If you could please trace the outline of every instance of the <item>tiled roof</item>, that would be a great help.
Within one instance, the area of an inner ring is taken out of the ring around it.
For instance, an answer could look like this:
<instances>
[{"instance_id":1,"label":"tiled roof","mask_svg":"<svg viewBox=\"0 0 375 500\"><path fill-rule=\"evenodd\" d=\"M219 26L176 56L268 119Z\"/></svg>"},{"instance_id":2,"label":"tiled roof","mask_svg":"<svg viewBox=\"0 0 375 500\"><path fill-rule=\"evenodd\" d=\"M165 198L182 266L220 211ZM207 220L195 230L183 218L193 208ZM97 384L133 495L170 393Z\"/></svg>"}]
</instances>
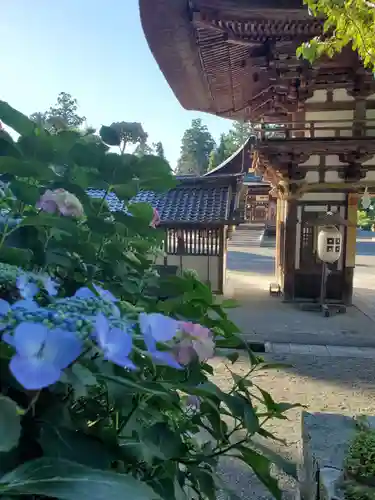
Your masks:
<instances>
[{"instance_id":1,"label":"tiled roof","mask_svg":"<svg viewBox=\"0 0 375 500\"><path fill-rule=\"evenodd\" d=\"M239 174L245 172L250 167L252 162L251 157L250 151L253 138L251 135L232 155L225 160L218 166L205 174L205 177L222 175L235 174Z\"/></svg>"},{"instance_id":2,"label":"tiled roof","mask_svg":"<svg viewBox=\"0 0 375 500\"><path fill-rule=\"evenodd\" d=\"M222 224L229 219L229 215L231 202L231 183L228 181L215 183L200 179L180 178L180 184L175 188L163 193L158 193L150 191L140 191L131 201L132 203L137 202L145 202L150 203L152 207L158 210L162 224L178 223L215 224ZM108 204L111 211L126 211L124 204L114 193L110 193L107 197ZM104 193L100 190L87 190L90 197L97 198L102 197Z\"/></svg>"}]
</instances>

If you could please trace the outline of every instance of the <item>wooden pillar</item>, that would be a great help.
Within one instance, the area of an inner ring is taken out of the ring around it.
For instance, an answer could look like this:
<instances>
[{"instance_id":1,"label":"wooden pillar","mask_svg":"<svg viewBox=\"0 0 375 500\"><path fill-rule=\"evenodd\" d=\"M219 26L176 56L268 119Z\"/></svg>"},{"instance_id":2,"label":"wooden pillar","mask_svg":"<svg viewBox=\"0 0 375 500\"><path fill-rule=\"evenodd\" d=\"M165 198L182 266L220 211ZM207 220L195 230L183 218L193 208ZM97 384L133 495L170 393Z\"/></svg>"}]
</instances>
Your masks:
<instances>
[{"instance_id":1,"label":"wooden pillar","mask_svg":"<svg viewBox=\"0 0 375 500\"><path fill-rule=\"evenodd\" d=\"M358 194L350 193L347 197L347 213L346 217L351 226L347 227L346 232L346 238L344 252L343 294L343 302L348 305L352 304L354 270L355 266L356 252L356 234L357 214Z\"/></svg>"},{"instance_id":2,"label":"wooden pillar","mask_svg":"<svg viewBox=\"0 0 375 500\"><path fill-rule=\"evenodd\" d=\"M283 269L284 273L284 296L285 300L294 300L295 280L295 263L296 251L295 253L296 245L297 211L297 200L292 200L287 202L285 225L285 238L284 261Z\"/></svg>"}]
</instances>

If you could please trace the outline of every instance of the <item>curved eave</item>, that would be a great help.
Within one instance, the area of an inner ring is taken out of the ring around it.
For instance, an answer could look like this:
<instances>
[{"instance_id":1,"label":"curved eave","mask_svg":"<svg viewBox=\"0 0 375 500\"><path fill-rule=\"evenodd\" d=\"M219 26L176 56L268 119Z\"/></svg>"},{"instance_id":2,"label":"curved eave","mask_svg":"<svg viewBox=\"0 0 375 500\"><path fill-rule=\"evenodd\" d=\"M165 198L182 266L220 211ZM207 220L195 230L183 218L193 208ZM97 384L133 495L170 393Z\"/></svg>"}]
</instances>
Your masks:
<instances>
[{"instance_id":1,"label":"curved eave","mask_svg":"<svg viewBox=\"0 0 375 500\"><path fill-rule=\"evenodd\" d=\"M251 137L249 137L247 141L241 146L228 158L222 162L219 166L205 174L204 177L226 174L240 174L245 172L251 165L252 161L250 157L246 158L246 155L250 153Z\"/></svg>"},{"instance_id":2,"label":"curved eave","mask_svg":"<svg viewBox=\"0 0 375 500\"><path fill-rule=\"evenodd\" d=\"M176 97L185 109L207 112L214 112L211 108L210 104L212 100L200 61L196 43L194 31L189 19L188 0L139 0L141 22L148 45L155 59Z\"/></svg>"}]
</instances>

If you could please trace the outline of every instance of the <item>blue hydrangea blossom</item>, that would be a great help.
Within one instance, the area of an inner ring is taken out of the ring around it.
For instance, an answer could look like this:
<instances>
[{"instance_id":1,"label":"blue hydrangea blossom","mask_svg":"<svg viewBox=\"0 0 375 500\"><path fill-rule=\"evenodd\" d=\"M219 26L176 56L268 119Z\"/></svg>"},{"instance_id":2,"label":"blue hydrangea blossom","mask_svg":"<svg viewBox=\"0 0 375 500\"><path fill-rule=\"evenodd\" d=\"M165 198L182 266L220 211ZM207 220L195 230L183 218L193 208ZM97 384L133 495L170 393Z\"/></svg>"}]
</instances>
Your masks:
<instances>
[{"instance_id":1,"label":"blue hydrangea blossom","mask_svg":"<svg viewBox=\"0 0 375 500\"><path fill-rule=\"evenodd\" d=\"M139 323L146 347L154 362L158 364L163 364L178 369L182 369L182 366L178 363L173 355L166 351L161 351L157 349L157 342L166 342L172 340L177 334L179 327L179 323L175 320L159 313L150 313L152 314L141 313L139 316Z\"/></svg>"},{"instance_id":2,"label":"blue hydrangea blossom","mask_svg":"<svg viewBox=\"0 0 375 500\"><path fill-rule=\"evenodd\" d=\"M28 276L24 274L17 277L16 284L22 299L18 301L13 304L12 309L22 308L32 312L38 309L38 305L33 299L37 294L39 290L36 284L30 281Z\"/></svg>"},{"instance_id":3,"label":"blue hydrangea blossom","mask_svg":"<svg viewBox=\"0 0 375 500\"><path fill-rule=\"evenodd\" d=\"M107 318L101 313L99 313L96 318L95 327L95 336L98 344L103 352L104 359L111 361L117 365L133 370L137 368L129 358L129 356L132 350L132 337L131 332L132 328L130 324L127 332L119 328L111 328Z\"/></svg>"},{"instance_id":4,"label":"blue hydrangea blossom","mask_svg":"<svg viewBox=\"0 0 375 500\"><path fill-rule=\"evenodd\" d=\"M93 286L100 298L105 301L109 303L113 304L113 316L120 317L120 312L118 308L115 304L118 300L111 292L104 289L98 285L94 284ZM75 292L74 297L84 299L97 298L97 296L92 290L87 287L82 287Z\"/></svg>"},{"instance_id":5,"label":"blue hydrangea blossom","mask_svg":"<svg viewBox=\"0 0 375 500\"><path fill-rule=\"evenodd\" d=\"M38 323L24 322L16 327L12 336L6 333L3 336L3 340L15 348L16 353L12 358L9 365L11 371L16 380L26 389L31 390L39 390L49 386L55 383L60 379L63 370L79 357L82 351L82 343L73 332L68 331L61 329L54 329L50 330L42 324Z\"/></svg>"},{"instance_id":6,"label":"blue hydrangea blossom","mask_svg":"<svg viewBox=\"0 0 375 500\"><path fill-rule=\"evenodd\" d=\"M43 279L43 285L49 296L53 297L57 295L58 291L58 287L57 283L49 276Z\"/></svg>"}]
</instances>

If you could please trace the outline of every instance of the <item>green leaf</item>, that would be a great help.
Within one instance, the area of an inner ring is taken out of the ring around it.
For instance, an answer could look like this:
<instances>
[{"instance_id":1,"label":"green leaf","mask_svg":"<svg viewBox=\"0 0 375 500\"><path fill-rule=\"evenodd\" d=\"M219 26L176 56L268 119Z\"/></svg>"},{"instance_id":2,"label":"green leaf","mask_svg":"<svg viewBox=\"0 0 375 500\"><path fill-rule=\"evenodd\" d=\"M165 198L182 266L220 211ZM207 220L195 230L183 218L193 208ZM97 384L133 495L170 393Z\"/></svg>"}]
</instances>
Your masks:
<instances>
[{"instance_id":1,"label":"green leaf","mask_svg":"<svg viewBox=\"0 0 375 500\"><path fill-rule=\"evenodd\" d=\"M119 199L124 200L128 200L132 198L136 195L139 190L138 183L138 181L134 180L125 184L113 185L112 188L113 190L119 198Z\"/></svg>"},{"instance_id":2,"label":"green leaf","mask_svg":"<svg viewBox=\"0 0 375 500\"><path fill-rule=\"evenodd\" d=\"M268 447L257 441L254 445L255 445L258 451L269 458L273 464L275 464L281 471L297 480L298 480L297 464L288 460L284 458L279 454L275 452Z\"/></svg>"},{"instance_id":3,"label":"green leaf","mask_svg":"<svg viewBox=\"0 0 375 500\"><path fill-rule=\"evenodd\" d=\"M4 101L0 101L0 120L10 127L14 130L21 135L29 135L33 134L36 124L25 115L13 108L8 103Z\"/></svg>"},{"instance_id":4,"label":"green leaf","mask_svg":"<svg viewBox=\"0 0 375 500\"><path fill-rule=\"evenodd\" d=\"M193 481L196 481L199 485L199 491L204 494L205 497L209 500L216 500L217 496L216 486L215 483L214 478L210 470L205 469L198 467L189 467L188 469L192 476Z\"/></svg>"},{"instance_id":5,"label":"green leaf","mask_svg":"<svg viewBox=\"0 0 375 500\"><path fill-rule=\"evenodd\" d=\"M162 460L168 460L180 456L182 449L182 442L179 433L174 432L169 428L167 424L163 422L159 422L152 426L145 428L141 436L142 441L146 446L149 452L156 457Z\"/></svg>"},{"instance_id":6,"label":"green leaf","mask_svg":"<svg viewBox=\"0 0 375 500\"><path fill-rule=\"evenodd\" d=\"M259 479L268 489L277 500L282 500L282 494L279 488L277 480L271 476L270 471L270 460L266 457L251 449L244 446L239 446L239 449L242 455L242 459L254 472Z\"/></svg>"},{"instance_id":7,"label":"green leaf","mask_svg":"<svg viewBox=\"0 0 375 500\"><path fill-rule=\"evenodd\" d=\"M10 174L21 177L29 178L31 177L37 180L52 180L57 176L53 171L48 164L42 162L21 160L16 158L10 157L0 156L0 174Z\"/></svg>"},{"instance_id":8,"label":"green leaf","mask_svg":"<svg viewBox=\"0 0 375 500\"><path fill-rule=\"evenodd\" d=\"M258 432L260 426L258 417L254 408L250 400L248 400L244 412L244 422L247 430L252 434Z\"/></svg>"},{"instance_id":9,"label":"green leaf","mask_svg":"<svg viewBox=\"0 0 375 500\"><path fill-rule=\"evenodd\" d=\"M239 357L239 353L235 351L231 353L226 355L226 356L231 362L233 364L237 361Z\"/></svg>"},{"instance_id":10,"label":"green leaf","mask_svg":"<svg viewBox=\"0 0 375 500\"><path fill-rule=\"evenodd\" d=\"M109 469L115 457L111 455L104 443L92 436L87 435L80 431L75 431L61 427L54 427L50 425L45 425L42 429L40 435L39 442L43 450L43 456L52 458L57 456L60 458L98 469Z\"/></svg>"},{"instance_id":11,"label":"green leaf","mask_svg":"<svg viewBox=\"0 0 375 500\"><path fill-rule=\"evenodd\" d=\"M29 183L18 180L13 180L10 184L10 189L17 199L21 201L25 204L31 205L35 205L38 200L40 196L40 192L38 187Z\"/></svg>"},{"instance_id":12,"label":"green leaf","mask_svg":"<svg viewBox=\"0 0 375 500\"><path fill-rule=\"evenodd\" d=\"M73 235L78 233L77 223L76 223L75 219L68 217L60 217L40 212L38 215L25 217L20 223L20 227L26 226L43 227L48 227L55 228Z\"/></svg>"},{"instance_id":13,"label":"green leaf","mask_svg":"<svg viewBox=\"0 0 375 500\"><path fill-rule=\"evenodd\" d=\"M106 375L102 374L97 374L98 378L115 383L133 388L137 390L142 393L151 394L170 399L171 395L170 391L166 389L160 384L150 382L146 382L138 383L126 377L119 377Z\"/></svg>"},{"instance_id":14,"label":"green leaf","mask_svg":"<svg viewBox=\"0 0 375 500\"><path fill-rule=\"evenodd\" d=\"M10 156L18 158L22 156L22 154L17 145L9 134L3 130L0 130L0 152L1 156Z\"/></svg>"},{"instance_id":15,"label":"green leaf","mask_svg":"<svg viewBox=\"0 0 375 500\"><path fill-rule=\"evenodd\" d=\"M228 309L237 308L240 306L239 302L234 299L224 299L220 304L220 306L224 309Z\"/></svg>"},{"instance_id":16,"label":"green leaf","mask_svg":"<svg viewBox=\"0 0 375 500\"><path fill-rule=\"evenodd\" d=\"M1 453L9 451L17 445L21 434L21 423L20 416L17 405L12 399L4 396L0 396L0 451Z\"/></svg>"},{"instance_id":17,"label":"green leaf","mask_svg":"<svg viewBox=\"0 0 375 500\"><path fill-rule=\"evenodd\" d=\"M98 233L102 236L112 236L114 235L116 231L115 224L112 222L104 220L103 217L95 216L89 216L87 219L87 224L92 231Z\"/></svg>"},{"instance_id":18,"label":"green leaf","mask_svg":"<svg viewBox=\"0 0 375 500\"><path fill-rule=\"evenodd\" d=\"M0 261L10 264L19 266L28 264L31 260L33 256L33 252L28 249L24 249L9 247L3 245L0 250Z\"/></svg>"},{"instance_id":19,"label":"green leaf","mask_svg":"<svg viewBox=\"0 0 375 500\"><path fill-rule=\"evenodd\" d=\"M129 211L134 217L142 219L147 222L150 223L153 217L153 208L150 204L141 202L136 202L138 203L133 203L129 204L127 208L128 208Z\"/></svg>"},{"instance_id":20,"label":"green leaf","mask_svg":"<svg viewBox=\"0 0 375 500\"><path fill-rule=\"evenodd\" d=\"M1 478L0 483L1 494L40 495L65 500L75 500L86 497L92 500L97 500L121 498L129 498L139 500L161 500L159 496L148 486L129 475L122 474L90 468L67 460L48 458L42 458L27 462Z\"/></svg>"},{"instance_id":21,"label":"green leaf","mask_svg":"<svg viewBox=\"0 0 375 500\"><path fill-rule=\"evenodd\" d=\"M111 146L119 146L121 143L121 139L120 135L114 128L107 126L102 126L100 129L99 134L104 143L105 143Z\"/></svg>"}]
</instances>

